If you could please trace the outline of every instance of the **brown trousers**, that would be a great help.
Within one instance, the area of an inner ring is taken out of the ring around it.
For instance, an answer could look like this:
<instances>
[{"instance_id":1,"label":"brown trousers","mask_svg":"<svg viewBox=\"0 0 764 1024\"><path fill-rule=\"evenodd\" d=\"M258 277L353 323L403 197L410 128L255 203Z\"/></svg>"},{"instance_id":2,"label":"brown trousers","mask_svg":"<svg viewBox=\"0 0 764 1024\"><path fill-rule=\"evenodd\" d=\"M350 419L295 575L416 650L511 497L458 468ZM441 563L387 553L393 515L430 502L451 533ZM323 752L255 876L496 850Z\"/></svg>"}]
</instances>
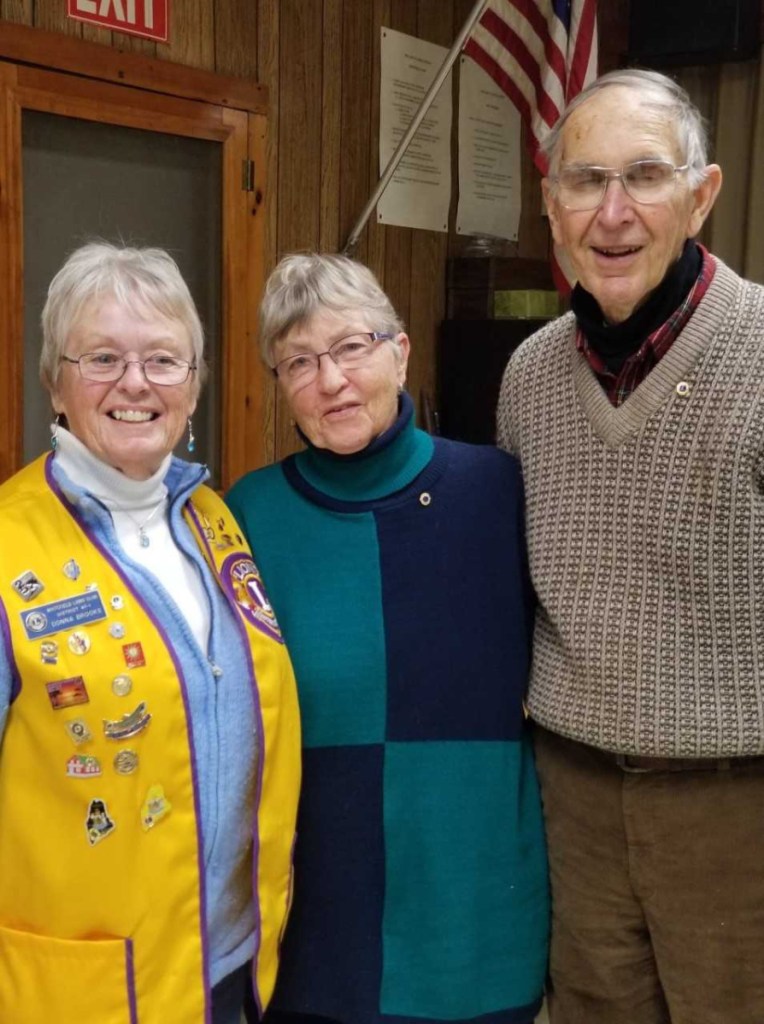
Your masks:
<instances>
[{"instance_id":1,"label":"brown trousers","mask_svg":"<svg viewBox=\"0 0 764 1024\"><path fill-rule=\"evenodd\" d=\"M764 761L715 769L629 773L616 766L611 756L538 727L535 731L537 765L541 783L549 848L553 915L549 1002L550 1024L764 1024Z\"/></svg>"}]
</instances>

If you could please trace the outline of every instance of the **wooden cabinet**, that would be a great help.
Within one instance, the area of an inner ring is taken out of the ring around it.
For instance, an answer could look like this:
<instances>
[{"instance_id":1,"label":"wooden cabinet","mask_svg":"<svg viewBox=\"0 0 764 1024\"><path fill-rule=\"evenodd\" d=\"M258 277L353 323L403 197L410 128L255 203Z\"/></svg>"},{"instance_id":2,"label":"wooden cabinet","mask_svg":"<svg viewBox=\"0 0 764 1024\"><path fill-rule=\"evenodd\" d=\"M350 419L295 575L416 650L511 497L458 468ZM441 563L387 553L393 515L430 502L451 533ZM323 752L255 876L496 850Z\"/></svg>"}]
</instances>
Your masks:
<instances>
[{"instance_id":1,"label":"wooden cabinet","mask_svg":"<svg viewBox=\"0 0 764 1024\"><path fill-rule=\"evenodd\" d=\"M503 371L511 354L525 338L549 321L533 319L462 319L444 321L441 327L437 358L439 432L445 437L475 443L495 443L495 412Z\"/></svg>"}]
</instances>

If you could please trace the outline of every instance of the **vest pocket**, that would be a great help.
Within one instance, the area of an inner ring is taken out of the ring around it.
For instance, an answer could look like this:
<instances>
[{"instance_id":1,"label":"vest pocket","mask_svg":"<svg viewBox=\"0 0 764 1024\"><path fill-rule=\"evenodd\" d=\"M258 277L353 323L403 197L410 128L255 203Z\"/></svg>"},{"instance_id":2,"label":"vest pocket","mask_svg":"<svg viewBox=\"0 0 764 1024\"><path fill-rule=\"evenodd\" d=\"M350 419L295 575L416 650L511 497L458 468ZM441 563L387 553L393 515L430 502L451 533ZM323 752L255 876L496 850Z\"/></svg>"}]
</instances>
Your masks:
<instances>
[{"instance_id":1,"label":"vest pocket","mask_svg":"<svg viewBox=\"0 0 764 1024\"><path fill-rule=\"evenodd\" d=\"M131 941L119 939L72 940L47 937L0 926L0 1021L18 1024L38 1024L48 1021L58 1024L138 1024L135 1007Z\"/></svg>"}]
</instances>

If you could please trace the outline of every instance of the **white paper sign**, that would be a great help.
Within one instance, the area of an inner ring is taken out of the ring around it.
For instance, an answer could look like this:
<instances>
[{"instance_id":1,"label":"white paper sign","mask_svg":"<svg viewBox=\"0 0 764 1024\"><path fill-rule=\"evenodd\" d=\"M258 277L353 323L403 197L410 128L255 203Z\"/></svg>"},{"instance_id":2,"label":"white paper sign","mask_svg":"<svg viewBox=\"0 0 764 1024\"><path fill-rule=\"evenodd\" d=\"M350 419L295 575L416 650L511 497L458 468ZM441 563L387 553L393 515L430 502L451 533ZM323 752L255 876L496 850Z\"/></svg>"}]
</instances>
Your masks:
<instances>
[{"instance_id":1,"label":"white paper sign","mask_svg":"<svg viewBox=\"0 0 764 1024\"><path fill-rule=\"evenodd\" d=\"M459 200L457 214L456 233L488 235L517 241L521 204L521 120L517 109L482 68L470 58L463 56L460 63L458 146Z\"/></svg>"},{"instance_id":2,"label":"white paper sign","mask_svg":"<svg viewBox=\"0 0 764 1024\"><path fill-rule=\"evenodd\" d=\"M450 143L452 116L451 78L449 74L404 155L396 171L377 205L377 218L380 223L444 232L448 230L448 216L451 190ZM381 34L380 130L379 146L381 175L448 53L446 48L382 27Z\"/></svg>"}]
</instances>

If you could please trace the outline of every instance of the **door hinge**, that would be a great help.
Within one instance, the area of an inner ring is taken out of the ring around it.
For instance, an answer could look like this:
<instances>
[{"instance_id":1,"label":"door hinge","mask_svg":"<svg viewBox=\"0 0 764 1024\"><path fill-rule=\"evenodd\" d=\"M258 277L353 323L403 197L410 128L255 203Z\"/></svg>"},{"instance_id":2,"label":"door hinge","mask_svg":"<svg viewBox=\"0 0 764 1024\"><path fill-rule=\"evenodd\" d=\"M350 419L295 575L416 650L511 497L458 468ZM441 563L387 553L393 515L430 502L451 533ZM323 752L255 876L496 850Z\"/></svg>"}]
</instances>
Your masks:
<instances>
[{"instance_id":1,"label":"door hinge","mask_svg":"<svg viewBox=\"0 0 764 1024\"><path fill-rule=\"evenodd\" d=\"M255 175L255 165L254 160L246 159L242 161L242 190L250 192L254 191Z\"/></svg>"}]
</instances>

